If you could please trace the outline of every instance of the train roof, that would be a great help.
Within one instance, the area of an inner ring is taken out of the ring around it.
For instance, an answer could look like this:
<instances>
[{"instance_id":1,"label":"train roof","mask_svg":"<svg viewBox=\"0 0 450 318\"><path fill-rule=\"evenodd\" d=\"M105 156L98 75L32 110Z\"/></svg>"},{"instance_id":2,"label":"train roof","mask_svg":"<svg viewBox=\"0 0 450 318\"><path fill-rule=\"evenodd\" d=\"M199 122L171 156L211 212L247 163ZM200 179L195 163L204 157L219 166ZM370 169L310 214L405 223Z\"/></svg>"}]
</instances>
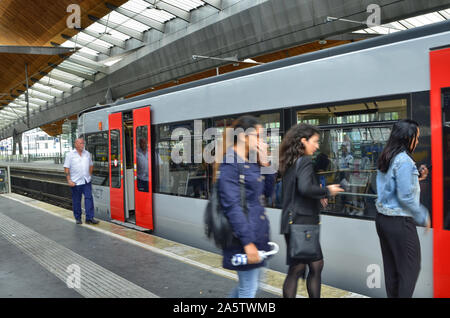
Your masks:
<instances>
[{"instance_id":1,"label":"train roof","mask_svg":"<svg viewBox=\"0 0 450 318\"><path fill-rule=\"evenodd\" d=\"M244 76L263 72L271 70L321 59L344 54L363 50L400 42L419 38L448 31L450 31L450 20L445 21L390 34L384 35L378 37L313 52L291 57L257 66L220 75L203 79L148 93L127 99L123 99L111 104L95 106L79 113L79 116L86 113L106 108L118 106L128 103L183 90L223 81Z\"/></svg>"}]
</instances>

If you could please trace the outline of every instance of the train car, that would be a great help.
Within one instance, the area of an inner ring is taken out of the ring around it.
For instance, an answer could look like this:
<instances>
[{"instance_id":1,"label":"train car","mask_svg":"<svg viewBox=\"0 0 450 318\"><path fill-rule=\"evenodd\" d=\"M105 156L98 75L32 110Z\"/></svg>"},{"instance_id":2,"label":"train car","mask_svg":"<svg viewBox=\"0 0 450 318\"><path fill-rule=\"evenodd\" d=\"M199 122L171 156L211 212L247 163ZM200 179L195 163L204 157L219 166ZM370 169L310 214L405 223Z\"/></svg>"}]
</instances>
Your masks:
<instances>
[{"instance_id":1,"label":"train car","mask_svg":"<svg viewBox=\"0 0 450 318\"><path fill-rule=\"evenodd\" d=\"M92 153L95 168L93 182L96 217L151 230L156 235L210 251L219 252L204 235L203 216L211 183L211 166L204 160L193 157L211 141L202 133L208 128L223 129L241 114L251 114L259 118L268 132L271 154L275 159L277 147L288 129L297 123L310 123L319 127L322 135L320 152L315 157L315 166L322 184L340 183L346 191L329 202L321 217L322 226L321 239L325 263L322 283L374 297L385 297L382 256L374 222L376 191L375 181L377 159L389 136L392 124L399 119L411 118L419 122L421 129L420 143L414 155L416 163L432 166L429 178L421 184L422 203L429 208L433 227L428 233L423 227L418 227L422 251L422 266L414 297L450 297L450 214L449 209L450 157L450 21L444 22L286 59L170 88L103 106L94 107L79 114L78 131L86 140L86 149ZM286 273L284 239L280 234L280 183L277 178L272 197L268 200L266 209L271 225L271 238L281 246L279 254L269 261L269 267ZM177 163L170 156L175 149L188 159ZM183 141L180 132L192 139L192 143Z\"/></svg>"}]
</instances>

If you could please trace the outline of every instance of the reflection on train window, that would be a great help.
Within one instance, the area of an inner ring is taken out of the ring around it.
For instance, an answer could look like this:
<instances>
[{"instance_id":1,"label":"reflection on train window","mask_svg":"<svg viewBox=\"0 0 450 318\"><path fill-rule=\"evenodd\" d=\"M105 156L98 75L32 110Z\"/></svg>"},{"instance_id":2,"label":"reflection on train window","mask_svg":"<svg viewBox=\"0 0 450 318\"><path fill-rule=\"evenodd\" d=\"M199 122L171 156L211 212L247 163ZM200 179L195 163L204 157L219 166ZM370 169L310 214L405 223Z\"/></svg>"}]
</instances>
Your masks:
<instances>
[{"instance_id":1,"label":"reflection on train window","mask_svg":"<svg viewBox=\"0 0 450 318\"><path fill-rule=\"evenodd\" d=\"M202 151L206 142L201 139L205 126L205 121L197 121L190 121L186 123L177 123L173 124L159 125L156 130L155 142L156 164L156 192L184 196L199 198L208 198L210 167L203 161ZM180 161L175 162L172 158L172 152L180 158ZM200 147L195 147L196 141L200 141ZM200 139L196 139L195 132Z\"/></svg>"},{"instance_id":2,"label":"reflection on train window","mask_svg":"<svg viewBox=\"0 0 450 318\"><path fill-rule=\"evenodd\" d=\"M450 91L446 90L448 91L443 94L443 121L444 125L443 130L443 145L444 163L443 161L444 173L444 229L450 230Z\"/></svg>"},{"instance_id":3,"label":"reflection on train window","mask_svg":"<svg viewBox=\"0 0 450 318\"><path fill-rule=\"evenodd\" d=\"M120 155L120 134L119 130L115 129L110 131L111 145L111 161L110 165L111 169L111 187L116 188L121 188L121 161L122 159Z\"/></svg>"},{"instance_id":4,"label":"reflection on train window","mask_svg":"<svg viewBox=\"0 0 450 318\"><path fill-rule=\"evenodd\" d=\"M136 128L136 136L135 140L136 142L135 148L136 146L137 180L137 187L138 191L145 192L149 192L149 159L148 130L148 126L140 126Z\"/></svg>"},{"instance_id":5,"label":"reflection on train window","mask_svg":"<svg viewBox=\"0 0 450 318\"><path fill-rule=\"evenodd\" d=\"M313 109L302 110L297 112L297 123L305 123L318 126L327 125L335 125L361 123L398 120L407 117L407 103L406 99L397 99L394 100L366 102L362 103L336 106L331 105L326 107Z\"/></svg>"},{"instance_id":6,"label":"reflection on train window","mask_svg":"<svg viewBox=\"0 0 450 318\"><path fill-rule=\"evenodd\" d=\"M335 183L340 184L345 191L334 198L329 199L329 203L323 212L361 217L374 218L376 214L375 202L376 198L376 165L378 158L390 135L391 125L385 125L380 122L392 121L407 118L407 99L393 99L395 100L370 101L353 104L335 106L331 105L324 107L297 111L297 123L307 123L321 127L321 143L320 150L314 154L315 169L318 175L320 184L324 186Z\"/></svg>"},{"instance_id":7,"label":"reflection on train window","mask_svg":"<svg viewBox=\"0 0 450 318\"><path fill-rule=\"evenodd\" d=\"M275 113L270 113L258 115L251 115L257 118L259 122L265 130L264 140L268 145L268 152L269 160L274 162L278 162L277 152L280 144L281 144L282 134L280 130L280 111ZM234 120L235 120L242 115L237 115L237 116L225 118L225 119L216 120L214 123L219 133L223 133L224 127L231 127Z\"/></svg>"},{"instance_id":8,"label":"reflection on train window","mask_svg":"<svg viewBox=\"0 0 450 318\"><path fill-rule=\"evenodd\" d=\"M314 154L314 161L315 169L318 175L320 183L323 187L330 184L340 184L344 191L343 193L330 200L325 212L374 218L376 214L375 201L377 196L375 183L377 170L376 164L379 156L389 137L391 128L384 126L376 127L340 128L321 131L321 143L320 150Z\"/></svg>"},{"instance_id":9,"label":"reflection on train window","mask_svg":"<svg viewBox=\"0 0 450 318\"><path fill-rule=\"evenodd\" d=\"M277 172L278 168L278 160L279 148L282 139L283 133L281 130L281 124L280 120L281 116L281 112L275 112L273 113L255 114L250 114L258 119L258 121L265 130L258 135L268 144L268 161L274 164L261 170L264 175L265 185L264 189L265 207L281 208L281 177L279 177ZM231 127L234 120L243 115L239 114L232 117L216 120L214 124L219 133L223 133L225 127ZM229 140L230 144L233 141Z\"/></svg>"},{"instance_id":10,"label":"reflection on train window","mask_svg":"<svg viewBox=\"0 0 450 318\"><path fill-rule=\"evenodd\" d=\"M89 134L85 136L86 142L86 150L91 154L94 167L93 174L91 179L93 185L109 186L109 178L108 155L108 132L99 132L95 133Z\"/></svg>"}]
</instances>

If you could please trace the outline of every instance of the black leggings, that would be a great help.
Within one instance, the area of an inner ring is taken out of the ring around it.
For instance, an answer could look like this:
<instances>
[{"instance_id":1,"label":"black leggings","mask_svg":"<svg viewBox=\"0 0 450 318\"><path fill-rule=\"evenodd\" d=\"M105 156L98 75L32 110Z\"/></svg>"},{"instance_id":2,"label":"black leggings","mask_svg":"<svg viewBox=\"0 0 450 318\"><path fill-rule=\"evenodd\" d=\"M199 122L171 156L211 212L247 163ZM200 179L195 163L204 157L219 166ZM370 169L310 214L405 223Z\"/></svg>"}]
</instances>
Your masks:
<instances>
[{"instance_id":1,"label":"black leggings","mask_svg":"<svg viewBox=\"0 0 450 318\"><path fill-rule=\"evenodd\" d=\"M301 278L305 279L306 265L308 265L309 270L307 280L307 288L308 294L310 298L320 298L321 284L321 274L323 267L324 263L323 259L306 264L302 263L295 264L289 267L288 273L284 282L283 287L283 298L295 298L297 293L298 280Z\"/></svg>"}]
</instances>

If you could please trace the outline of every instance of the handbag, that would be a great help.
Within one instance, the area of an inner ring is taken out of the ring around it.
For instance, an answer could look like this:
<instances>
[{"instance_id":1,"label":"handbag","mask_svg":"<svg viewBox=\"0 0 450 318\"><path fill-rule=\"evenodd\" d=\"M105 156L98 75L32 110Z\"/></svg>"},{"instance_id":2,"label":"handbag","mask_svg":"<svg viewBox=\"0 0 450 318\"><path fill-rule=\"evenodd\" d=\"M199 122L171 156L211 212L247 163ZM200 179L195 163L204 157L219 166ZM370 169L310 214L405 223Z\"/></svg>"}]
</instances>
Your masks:
<instances>
[{"instance_id":1,"label":"handbag","mask_svg":"<svg viewBox=\"0 0 450 318\"><path fill-rule=\"evenodd\" d=\"M291 218L289 224L289 250L288 252L290 257L296 259L311 259L318 258L320 254L320 224L295 224L293 218L292 213L290 213ZM295 171L296 175L299 164L302 158L299 158L296 163L296 167ZM296 190L296 186L294 186L294 194L292 198L294 197Z\"/></svg>"},{"instance_id":2,"label":"handbag","mask_svg":"<svg viewBox=\"0 0 450 318\"><path fill-rule=\"evenodd\" d=\"M216 246L223 249L239 244L239 240L234 233L228 219L224 213L223 209L220 203L219 188L218 177L212 187L207 206L204 215L205 233L207 237L214 240ZM239 177L241 204L245 215L248 219L248 213L245 189L245 176L242 168L240 164L238 164L239 172ZM219 177L219 170L216 175Z\"/></svg>"},{"instance_id":3,"label":"handbag","mask_svg":"<svg viewBox=\"0 0 450 318\"><path fill-rule=\"evenodd\" d=\"M290 224L289 251L289 257L296 259L311 259L318 258L320 254L320 244L319 240L320 232L320 225L308 224L294 224Z\"/></svg>"}]
</instances>

